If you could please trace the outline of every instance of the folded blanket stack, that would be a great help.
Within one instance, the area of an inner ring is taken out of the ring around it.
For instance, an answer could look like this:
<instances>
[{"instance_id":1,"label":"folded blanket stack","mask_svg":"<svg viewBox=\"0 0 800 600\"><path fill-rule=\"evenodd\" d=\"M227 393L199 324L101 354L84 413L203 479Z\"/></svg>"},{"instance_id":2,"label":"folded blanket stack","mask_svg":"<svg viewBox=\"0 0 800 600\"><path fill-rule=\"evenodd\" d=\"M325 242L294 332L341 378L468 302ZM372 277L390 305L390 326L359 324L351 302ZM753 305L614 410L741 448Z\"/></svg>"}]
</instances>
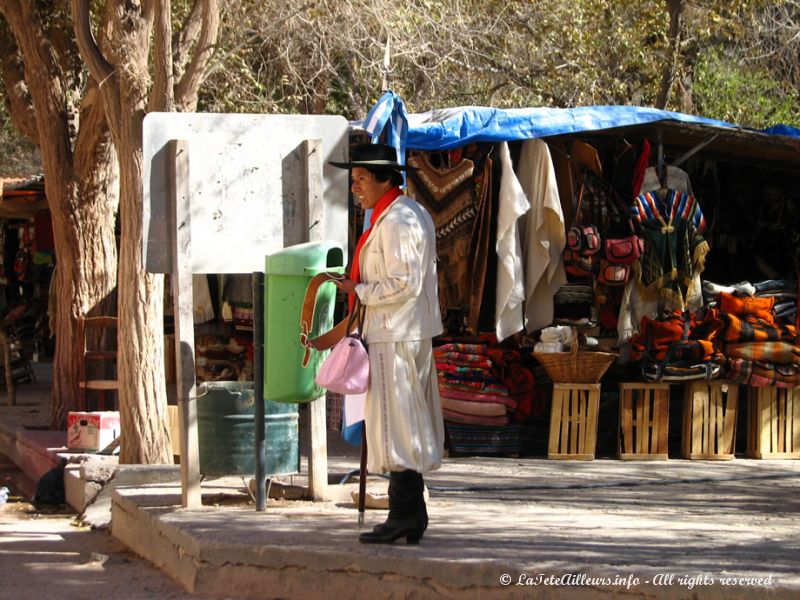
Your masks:
<instances>
[{"instance_id":1,"label":"folded blanket stack","mask_svg":"<svg viewBox=\"0 0 800 600\"><path fill-rule=\"evenodd\" d=\"M686 324L686 318L682 313L671 313L660 319L642 318L639 333L630 340L630 360L647 360L679 366L696 365L709 362L721 365L724 359L713 342L714 331L709 331L702 328L689 317L690 323Z\"/></svg>"},{"instance_id":2,"label":"folded blanket stack","mask_svg":"<svg viewBox=\"0 0 800 600\"><path fill-rule=\"evenodd\" d=\"M517 402L509 396L507 387L493 374L493 364L487 353L488 344L457 343L453 342L439 346L434 349L434 357L438 373L441 402L445 421L470 424L503 426L509 423L508 412L517 409Z\"/></svg>"},{"instance_id":3,"label":"folded blanket stack","mask_svg":"<svg viewBox=\"0 0 800 600\"><path fill-rule=\"evenodd\" d=\"M779 280L770 281L753 284L754 295L741 295L741 290L735 290L739 296L725 291L719 291L714 303L716 307L708 310L703 321L696 327L711 338L726 357L726 377L733 381L755 387L768 386L789 387L800 386L800 342L797 329L792 323L797 313L796 283Z\"/></svg>"}]
</instances>

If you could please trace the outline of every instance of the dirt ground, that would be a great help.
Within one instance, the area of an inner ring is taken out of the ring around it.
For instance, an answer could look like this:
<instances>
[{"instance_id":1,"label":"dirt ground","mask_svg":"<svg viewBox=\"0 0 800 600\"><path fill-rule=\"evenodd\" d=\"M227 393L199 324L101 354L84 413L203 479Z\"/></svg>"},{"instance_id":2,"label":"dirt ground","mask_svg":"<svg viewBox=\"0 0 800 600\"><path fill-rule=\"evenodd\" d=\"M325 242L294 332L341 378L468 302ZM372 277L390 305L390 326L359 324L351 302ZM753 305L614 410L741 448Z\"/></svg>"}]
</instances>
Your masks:
<instances>
[{"instance_id":1,"label":"dirt ground","mask_svg":"<svg viewBox=\"0 0 800 600\"><path fill-rule=\"evenodd\" d=\"M19 495L24 475L4 456L0 455L0 487L8 487L12 494L6 503L0 506L0 598L19 600L40 600L55 596L59 600L188 599L209 597L188 594L174 581L165 574L131 552L106 531L96 531L77 523L75 514L66 507L49 507L38 509Z\"/></svg>"}]
</instances>

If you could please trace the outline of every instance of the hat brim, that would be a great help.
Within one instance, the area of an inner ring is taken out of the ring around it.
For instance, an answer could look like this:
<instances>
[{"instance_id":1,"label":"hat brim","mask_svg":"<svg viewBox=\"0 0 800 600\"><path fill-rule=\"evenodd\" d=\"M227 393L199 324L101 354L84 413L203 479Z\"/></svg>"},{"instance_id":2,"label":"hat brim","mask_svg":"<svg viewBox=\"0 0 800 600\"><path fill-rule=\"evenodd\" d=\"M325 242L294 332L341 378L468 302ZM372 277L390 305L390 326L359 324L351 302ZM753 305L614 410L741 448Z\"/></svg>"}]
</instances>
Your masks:
<instances>
[{"instance_id":1,"label":"hat brim","mask_svg":"<svg viewBox=\"0 0 800 600\"><path fill-rule=\"evenodd\" d=\"M383 170L393 170L397 171L408 170L415 170L415 167L411 167L407 165L401 165L398 163L393 161L379 160L373 160L371 161L363 161L339 162L329 161L329 165L343 169L350 169L354 167L362 167Z\"/></svg>"}]
</instances>

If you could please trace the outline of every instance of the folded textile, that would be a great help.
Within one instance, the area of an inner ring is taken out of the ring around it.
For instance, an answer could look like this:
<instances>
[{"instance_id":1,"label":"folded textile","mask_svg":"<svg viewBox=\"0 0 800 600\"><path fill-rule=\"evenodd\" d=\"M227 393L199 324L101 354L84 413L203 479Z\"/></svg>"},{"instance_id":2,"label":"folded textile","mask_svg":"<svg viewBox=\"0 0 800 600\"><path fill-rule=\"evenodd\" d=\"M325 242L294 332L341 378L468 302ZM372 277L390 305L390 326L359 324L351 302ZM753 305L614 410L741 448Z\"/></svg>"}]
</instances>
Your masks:
<instances>
[{"instance_id":1,"label":"folded textile","mask_svg":"<svg viewBox=\"0 0 800 600\"><path fill-rule=\"evenodd\" d=\"M446 343L434 348L434 354L448 352L454 352L474 354L484 354L488 345L484 344L457 343Z\"/></svg>"},{"instance_id":2,"label":"folded textile","mask_svg":"<svg viewBox=\"0 0 800 600\"><path fill-rule=\"evenodd\" d=\"M561 326L555 326L547 327L541 330L540 337L541 342L559 342L566 345L571 344L573 336L572 327L560 325Z\"/></svg>"},{"instance_id":3,"label":"folded textile","mask_svg":"<svg viewBox=\"0 0 800 600\"><path fill-rule=\"evenodd\" d=\"M441 376L445 374L441 374L438 380L440 389L451 389L484 393L489 394L508 394L508 390L506 386L499 382L495 381L487 381L451 380Z\"/></svg>"},{"instance_id":4,"label":"folded textile","mask_svg":"<svg viewBox=\"0 0 800 600\"><path fill-rule=\"evenodd\" d=\"M460 423L486 425L503 426L509 424L509 419L507 415L501 416L483 416L467 415L454 411L442 408L444 420Z\"/></svg>"},{"instance_id":5,"label":"folded textile","mask_svg":"<svg viewBox=\"0 0 800 600\"><path fill-rule=\"evenodd\" d=\"M733 343L725 344L723 352L727 358L739 358L759 362L782 364L800 364L800 347L781 341L775 341L771 342Z\"/></svg>"},{"instance_id":6,"label":"folded textile","mask_svg":"<svg viewBox=\"0 0 800 600\"><path fill-rule=\"evenodd\" d=\"M715 309L709 309L706 314L704 319L694 327L693 333L704 339L715 339L724 342L744 342L781 341L796 342L798 337L797 329L792 325L765 321L751 315L741 317Z\"/></svg>"},{"instance_id":7,"label":"folded textile","mask_svg":"<svg viewBox=\"0 0 800 600\"><path fill-rule=\"evenodd\" d=\"M776 317L781 316L796 311L797 307L797 300L790 300L788 301L782 301L780 304L776 303L773 309L773 313Z\"/></svg>"},{"instance_id":8,"label":"folded textile","mask_svg":"<svg viewBox=\"0 0 800 600\"><path fill-rule=\"evenodd\" d=\"M702 290L708 294L718 294L722 292L730 294L737 294L747 296L752 296L756 294L757 288L748 282L742 282L728 286L717 284L707 280L702 280Z\"/></svg>"},{"instance_id":9,"label":"folded textile","mask_svg":"<svg viewBox=\"0 0 800 600\"><path fill-rule=\"evenodd\" d=\"M755 289L755 294L761 295L767 292L787 290L786 291L796 292L798 288L798 284L797 281L781 279L777 280L771 279L772 280L767 280L753 284Z\"/></svg>"},{"instance_id":10,"label":"folded textile","mask_svg":"<svg viewBox=\"0 0 800 600\"><path fill-rule=\"evenodd\" d=\"M564 325L580 327L590 327L595 325L591 318L587 317L574 318L562 317L557 317L554 322L560 325Z\"/></svg>"},{"instance_id":11,"label":"folded textile","mask_svg":"<svg viewBox=\"0 0 800 600\"><path fill-rule=\"evenodd\" d=\"M762 293L756 295L756 297L763 298L775 298L776 304L785 301L797 301L798 297L797 292L787 291L772 291L768 292Z\"/></svg>"},{"instance_id":12,"label":"folded textile","mask_svg":"<svg viewBox=\"0 0 800 600\"><path fill-rule=\"evenodd\" d=\"M458 352L438 352L434 351L434 358L437 363L443 363L464 366L488 368L492 368L492 363L487 357L483 355Z\"/></svg>"},{"instance_id":13,"label":"folded textile","mask_svg":"<svg viewBox=\"0 0 800 600\"><path fill-rule=\"evenodd\" d=\"M506 394L492 394L459 390L439 387L440 397L446 397L454 399L478 402L489 402L503 404L513 409L517 407L517 401L513 398Z\"/></svg>"},{"instance_id":14,"label":"folded textile","mask_svg":"<svg viewBox=\"0 0 800 600\"><path fill-rule=\"evenodd\" d=\"M443 370L438 371L440 381L444 380L450 383L461 385L467 387L479 387L473 384L480 384L480 387L484 387L494 384L499 383L497 379L493 377L489 371L480 369L478 374L460 373Z\"/></svg>"},{"instance_id":15,"label":"folded textile","mask_svg":"<svg viewBox=\"0 0 800 600\"><path fill-rule=\"evenodd\" d=\"M779 387L795 387L800 385L800 367L793 365L777 365L770 363L762 363L738 358L728 361L726 378L737 383L745 384L754 387L774 386Z\"/></svg>"},{"instance_id":16,"label":"folded textile","mask_svg":"<svg viewBox=\"0 0 800 600\"><path fill-rule=\"evenodd\" d=\"M440 385L449 385L455 389L478 390L484 390L488 384L484 381L480 380L467 380L455 378L451 379L446 378L445 375L453 375L448 373L440 373L439 380Z\"/></svg>"},{"instance_id":17,"label":"folded textile","mask_svg":"<svg viewBox=\"0 0 800 600\"><path fill-rule=\"evenodd\" d=\"M441 408L460 413L465 415L482 416L505 416L507 412L507 406L503 404L490 402L476 402L451 398L447 397L441 397Z\"/></svg>"},{"instance_id":18,"label":"folded textile","mask_svg":"<svg viewBox=\"0 0 800 600\"><path fill-rule=\"evenodd\" d=\"M491 371L486 368L478 366L473 367L473 366L468 367L436 361L436 367L438 371L455 373L467 376L487 377L491 377Z\"/></svg>"},{"instance_id":19,"label":"folded textile","mask_svg":"<svg viewBox=\"0 0 800 600\"><path fill-rule=\"evenodd\" d=\"M709 335L697 335L695 329L691 328L687 333L685 319L680 313L674 313L663 319L642 318L639 333L630 340L629 354L630 360L640 360L644 358L660 362L667 360L671 363L679 363L692 364L712 361L721 363L722 355L718 353ZM685 340L683 336L688 333Z\"/></svg>"},{"instance_id":20,"label":"folded textile","mask_svg":"<svg viewBox=\"0 0 800 600\"><path fill-rule=\"evenodd\" d=\"M594 294L592 286L583 284L572 283L568 283L557 290L554 296L554 304L592 304L594 300Z\"/></svg>"},{"instance_id":21,"label":"folded textile","mask_svg":"<svg viewBox=\"0 0 800 600\"><path fill-rule=\"evenodd\" d=\"M740 317L751 316L755 317L769 324L773 324L774 320L772 310L775 304L775 298L747 297L739 297L723 292L719 296L719 309L723 312L732 314Z\"/></svg>"},{"instance_id":22,"label":"folded textile","mask_svg":"<svg viewBox=\"0 0 800 600\"><path fill-rule=\"evenodd\" d=\"M541 353L559 353L564 351L564 345L560 342L537 342L534 347L534 352Z\"/></svg>"}]
</instances>

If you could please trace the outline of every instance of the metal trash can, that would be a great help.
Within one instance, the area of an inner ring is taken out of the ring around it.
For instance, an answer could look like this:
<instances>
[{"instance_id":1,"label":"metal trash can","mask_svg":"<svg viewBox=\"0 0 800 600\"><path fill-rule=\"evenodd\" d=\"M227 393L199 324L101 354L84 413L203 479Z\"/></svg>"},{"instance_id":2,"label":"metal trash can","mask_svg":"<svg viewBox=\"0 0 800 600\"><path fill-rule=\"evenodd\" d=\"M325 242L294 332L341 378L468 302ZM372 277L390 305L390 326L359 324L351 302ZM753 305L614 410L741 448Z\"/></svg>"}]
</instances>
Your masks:
<instances>
[{"instance_id":1,"label":"metal trash can","mask_svg":"<svg viewBox=\"0 0 800 600\"><path fill-rule=\"evenodd\" d=\"M342 246L335 240L294 245L267 257L265 269L264 310L264 397L274 402L295 403L311 401L325 394L325 390L315 383L314 378L327 353L312 352L310 364L305 368L301 367L305 349L300 343L300 317L306 289L311 278L321 272L327 271L344 272L344 256ZM331 282L320 287L317 297L314 322L311 329L312 337L332 328L336 288Z\"/></svg>"},{"instance_id":2,"label":"metal trash can","mask_svg":"<svg viewBox=\"0 0 800 600\"><path fill-rule=\"evenodd\" d=\"M253 475L255 471L255 458L253 450L255 443L255 399L253 382L218 381L201 383L198 387L197 414L198 424L199 465L201 474L213 476L234 475ZM298 413L296 405L265 401L266 447L266 474L273 475L298 473L300 467Z\"/></svg>"}]
</instances>

